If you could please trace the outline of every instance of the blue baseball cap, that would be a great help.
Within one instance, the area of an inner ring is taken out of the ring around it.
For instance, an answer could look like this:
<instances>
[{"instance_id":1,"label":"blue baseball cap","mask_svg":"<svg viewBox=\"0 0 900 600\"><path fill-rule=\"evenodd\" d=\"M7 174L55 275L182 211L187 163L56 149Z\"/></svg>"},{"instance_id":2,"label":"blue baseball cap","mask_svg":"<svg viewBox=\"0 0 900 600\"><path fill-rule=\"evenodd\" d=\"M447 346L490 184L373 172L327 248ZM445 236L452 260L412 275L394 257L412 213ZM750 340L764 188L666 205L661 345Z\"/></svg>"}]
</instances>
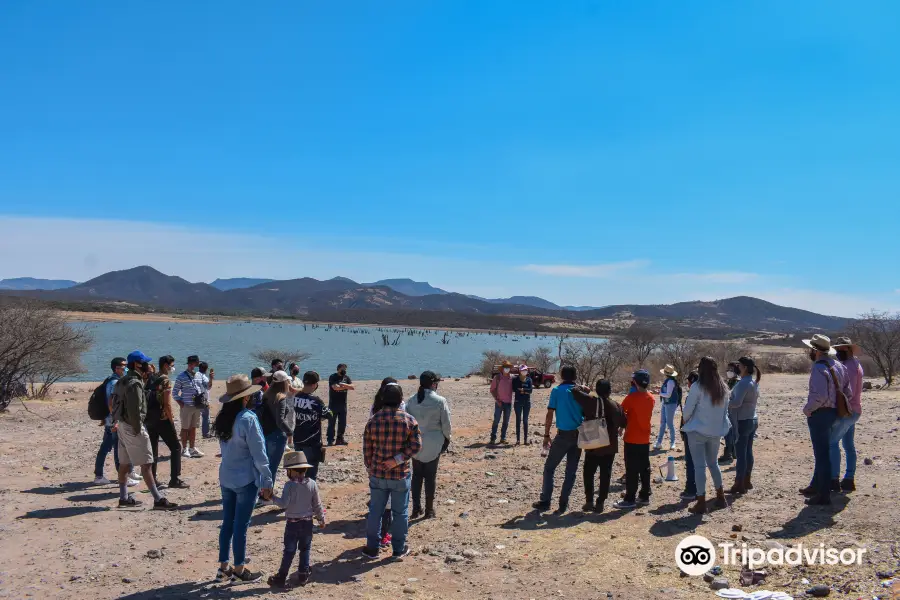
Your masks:
<instances>
[{"instance_id":1,"label":"blue baseball cap","mask_svg":"<svg viewBox=\"0 0 900 600\"><path fill-rule=\"evenodd\" d=\"M126 362L129 363L148 362L146 363L152 362L152 359L139 350L135 350L127 356Z\"/></svg>"},{"instance_id":2,"label":"blue baseball cap","mask_svg":"<svg viewBox=\"0 0 900 600\"><path fill-rule=\"evenodd\" d=\"M648 387L650 383L651 379L650 374L647 370L641 369L633 373L633 380L640 385L644 387Z\"/></svg>"}]
</instances>

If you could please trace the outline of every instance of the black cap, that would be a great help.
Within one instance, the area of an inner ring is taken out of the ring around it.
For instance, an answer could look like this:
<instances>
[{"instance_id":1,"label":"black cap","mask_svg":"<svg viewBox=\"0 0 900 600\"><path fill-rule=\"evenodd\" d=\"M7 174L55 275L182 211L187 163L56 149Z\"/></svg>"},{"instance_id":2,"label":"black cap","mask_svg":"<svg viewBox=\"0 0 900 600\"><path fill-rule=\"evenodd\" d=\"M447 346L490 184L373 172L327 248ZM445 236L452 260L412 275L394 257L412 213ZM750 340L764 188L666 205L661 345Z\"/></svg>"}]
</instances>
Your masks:
<instances>
[{"instance_id":1,"label":"black cap","mask_svg":"<svg viewBox=\"0 0 900 600\"><path fill-rule=\"evenodd\" d=\"M318 373L314 371L309 371L303 374L302 381L303 385L312 385L317 383L320 381L320 377Z\"/></svg>"},{"instance_id":2,"label":"black cap","mask_svg":"<svg viewBox=\"0 0 900 600\"><path fill-rule=\"evenodd\" d=\"M639 386L644 387L649 387L651 379L649 372L647 370L641 369L633 373L633 379Z\"/></svg>"},{"instance_id":3,"label":"black cap","mask_svg":"<svg viewBox=\"0 0 900 600\"><path fill-rule=\"evenodd\" d=\"M420 386L424 388L428 388L432 387L435 383L440 381L440 377L431 371L424 371L420 376Z\"/></svg>"},{"instance_id":4,"label":"black cap","mask_svg":"<svg viewBox=\"0 0 900 600\"><path fill-rule=\"evenodd\" d=\"M251 379L256 379L260 377L267 377L271 374L262 368L257 367L252 369L251 374Z\"/></svg>"},{"instance_id":5,"label":"black cap","mask_svg":"<svg viewBox=\"0 0 900 600\"><path fill-rule=\"evenodd\" d=\"M189 355L186 360L187 364L198 363L200 362L199 356L195 355Z\"/></svg>"}]
</instances>

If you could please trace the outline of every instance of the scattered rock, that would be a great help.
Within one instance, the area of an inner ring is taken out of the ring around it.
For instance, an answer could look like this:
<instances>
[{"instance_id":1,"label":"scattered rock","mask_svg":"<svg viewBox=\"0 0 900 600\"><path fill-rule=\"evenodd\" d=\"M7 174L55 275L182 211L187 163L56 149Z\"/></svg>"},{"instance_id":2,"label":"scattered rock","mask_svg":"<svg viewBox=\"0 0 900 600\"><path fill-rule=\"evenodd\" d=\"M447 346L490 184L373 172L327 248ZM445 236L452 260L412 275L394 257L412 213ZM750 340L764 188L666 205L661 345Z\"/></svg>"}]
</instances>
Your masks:
<instances>
[{"instance_id":1,"label":"scattered rock","mask_svg":"<svg viewBox=\"0 0 900 600\"><path fill-rule=\"evenodd\" d=\"M869 458L864 458L864 465L868 466L872 466L874 463L873 459Z\"/></svg>"},{"instance_id":2,"label":"scattered rock","mask_svg":"<svg viewBox=\"0 0 900 600\"><path fill-rule=\"evenodd\" d=\"M452 563L462 562L466 559L462 556L458 555L450 555L445 559L447 563Z\"/></svg>"},{"instance_id":3,"label":"scattered rock","mask_svg":"<svg viewBox=\"0 0 900 600\"><path fill-rule=\"evenodd\" d=\"M405 587L402 589L403 593L411 595L415 594L416 592L413 588L409 587Z\"/></svg>"},{"instance_id":4,"label":"scattered rock","mask_svg":"<svg viewBox=\"0 0 900 600\"><path fill-rule=\"evenodd\" d=\"M129 584L134 582L134 580L130 578L126 577L123 577L122 580L123 583Z\"/></svg>"},{"instance_id":5,"label":"scattered rock","mask_svg":"<svg viewBox=\"0 0 900 600\"><path fill-rule=\"evenodd\" d=\"M872 382L866 380L863 384L862 389L865 390L872 390L873 386Z\"/></svg>"},{"instance_id":6,"label":"scattered rock","mask_svg":"<svg viewBox=\"0 0 900 600\"><path fill-rule=\"evenodd\" d=\"M815 585L806 591L807 594L814 597L826 597L830 595L831 590L829 586L823 585Z\"/></svg>"},{"instance_id":7,"label":"scattered rock","mask_svg":"<svg viewBox=\"0 0 900 600\"><path fill-rule=\"evenodd\" d=\"M896 571L892 570L888 571L878 571L876 572L876 576L880 579L889 579L893 577L895 575Z\"/></svg>"},{"instance_id":8,"label":"scattered rock","mask_svg":"<svg viewBox=\"0 0 900 600\"><path fill-rule=\"evenodd\" d=\"M710 584L710 588L713 590L718 590L725 589L729 587L728 580L724 578L719 577L714 579Z\"/></svg>"},{"instance_id":9,"label":"scattered rock","mask_svg":"<svg viewBox=\"0 0 900 600\"><path fill-rule=\"evenodd\" d=\"M784 546L780 543L774 540L765 540L764 545L770 550L784 550Z\"/></svg>"},{"instance_id":10,"label":"scattered rock","mask_svg":"<svg viewBox=\"0 0 900 600\"><path fill-rule=\"evenodd\" d=\"M710 573L703 574L703 578L706 583L710 583L714 580L714 576Z\"/></svg>"},{"instance_id":11,"label":"scattered rock","mask_svg":"<svg viewBox=\"0 0 900 600\"><path fill-rule=\"evenodd\" d=\"M732 527L732 531L735 532L740 532L744 529L743 528L741 524L733 524Z\"/></svg>"},{"instance_id":12,"label":"scattered rock","mask_svg":"<svg viewBox=\"0 0 900 600\"><path fill-rule=\"evenodd\" d=\"M165 553L161 550L153 549L147 551L146 555L148 558L155 559L159 559L163 557Z\"/></svg>"},{"instance_id":13,"label":"scattered rock","mask_svg":"<svg viewBox=\"0 0 900 600\"><path fill-rule=\"evenodd\" d=\"M479 557L481 554L477 551L473 549L467 548L462 553L463 557L472 559L475 558Z\"/></svg>"}]
</instances>

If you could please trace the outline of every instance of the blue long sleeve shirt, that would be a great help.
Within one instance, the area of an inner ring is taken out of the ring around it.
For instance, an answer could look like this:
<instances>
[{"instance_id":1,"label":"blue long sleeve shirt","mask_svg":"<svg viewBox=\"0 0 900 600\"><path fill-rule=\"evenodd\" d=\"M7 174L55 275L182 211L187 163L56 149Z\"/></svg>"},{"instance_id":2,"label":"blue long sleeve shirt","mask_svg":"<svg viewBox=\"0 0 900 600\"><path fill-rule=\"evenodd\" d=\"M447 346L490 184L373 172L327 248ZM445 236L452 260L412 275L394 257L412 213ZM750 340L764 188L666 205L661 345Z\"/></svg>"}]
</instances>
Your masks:
<instances>
[{"instance_id":1,"label":"blue long sleeve shirt","mask_svg":"<svg viewBox=\"0 0 900 600\"><path fill-rule=\"evenodd\" d=\"M757 418L757 406L759 394L757 384L749 374L741 378L731 391L729 402L729 409L730 413L737 421Z\"/></svg>"},{"instance_id":2,"label":"blue long sleeve shirt","mask_svg":"<svg viewBox=\"0 0 900 600\"><path fill-rule=\"evenodd\" d=\"M227 441L220 441L222 459L219 470L220 485L227 488L236 489L257 481L261 488L271 488L273 483L261 427L255 414L246 408L237 415L232 432L232 437Z\"/></svg>"}]
</instances>

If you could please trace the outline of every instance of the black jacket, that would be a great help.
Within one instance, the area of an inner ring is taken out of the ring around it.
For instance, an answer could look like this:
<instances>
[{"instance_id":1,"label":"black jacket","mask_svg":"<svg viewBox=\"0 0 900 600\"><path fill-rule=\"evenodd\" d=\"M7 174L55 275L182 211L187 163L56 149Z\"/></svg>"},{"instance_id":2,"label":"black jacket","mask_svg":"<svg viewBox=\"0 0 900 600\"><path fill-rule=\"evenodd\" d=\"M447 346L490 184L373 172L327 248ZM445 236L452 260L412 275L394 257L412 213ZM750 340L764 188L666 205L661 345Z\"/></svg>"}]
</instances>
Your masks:
<instances>
[{"instance_id":1,"label":"black jacket","mask_svg":"<svg viewBox=\"0 0 900 600\"><path fill-rule=\"evenodd\" d=\"M625 416L619 404L608 398L603 400L604 404L603 413L607 424L610 442L609 446L597 449L587 450L586 453L602 456L616 454L618 450L619 429L625 427L626 423ZM576 388L572 388L572 394L581 407L586 420L594 420L598 414L598 397L583 392Z\"/></svg>"}]
</instances>

